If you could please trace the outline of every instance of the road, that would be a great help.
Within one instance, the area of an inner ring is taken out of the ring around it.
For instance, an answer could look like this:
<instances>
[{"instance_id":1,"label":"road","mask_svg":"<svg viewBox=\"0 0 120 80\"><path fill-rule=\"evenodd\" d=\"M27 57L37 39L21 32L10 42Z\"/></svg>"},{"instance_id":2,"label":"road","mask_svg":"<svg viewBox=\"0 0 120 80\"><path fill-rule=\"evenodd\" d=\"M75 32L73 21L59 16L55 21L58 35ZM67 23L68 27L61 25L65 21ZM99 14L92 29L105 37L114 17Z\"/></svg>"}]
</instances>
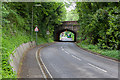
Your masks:
<instances>
[{"instance_id":1,"label":"road","mask_svg":"<svg viewBox=\"0 0 120 80\"><path fill-rule=\"evenodd\" d=\"M41 47L43 46L38 46L34 48L33 48L29 50L28 50L24 56L22 63L22 64L19 70L19 74L18 77L20 78L43 78L42 73L38 65L36 58L36 51ZM22 80L23 79L21 79L21 80Z\"/></svg>"},{"instance_id":2,"label":"road","mask_svg":"<svg viewBox=\"0 0 120 80\"><path fill-rule=\"evenodd\" d=\"M67 42L68 43L62 42L56 42L56 43L49 46L45 47L44 48L40 50L39 59L40 57L44 64L44 65L48 71L50 75L54 78L118 78L118 62L102 57L88 52L83 50L78 47L73 43Z\"/></svg>"}]
</instances>

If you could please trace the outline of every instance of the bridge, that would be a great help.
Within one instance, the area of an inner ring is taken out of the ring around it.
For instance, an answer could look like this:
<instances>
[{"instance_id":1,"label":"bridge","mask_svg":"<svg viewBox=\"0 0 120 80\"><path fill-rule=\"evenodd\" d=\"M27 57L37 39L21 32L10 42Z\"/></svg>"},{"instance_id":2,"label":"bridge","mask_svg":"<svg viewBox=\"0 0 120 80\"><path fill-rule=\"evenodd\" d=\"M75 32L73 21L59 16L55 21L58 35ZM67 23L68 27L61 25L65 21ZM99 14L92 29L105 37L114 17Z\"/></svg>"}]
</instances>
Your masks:
<instances>
[{"instance_id":1,"label":"bridge","mask_svg":"<svg viewBox=\"0 0 120 80\"><path fill-rule=\"evenodd\" d=\"M59 37L60 39L60 34L65 31L66 31L66 30L71 32L74 33L74 42L76 42L77 38L78 34L77 36L80 25L76 22L78 21L64 21L64 23L63 21L61 25L57 25L54 29L54 40L56 41L60 41Z\"/></svg>"}]
</instances>

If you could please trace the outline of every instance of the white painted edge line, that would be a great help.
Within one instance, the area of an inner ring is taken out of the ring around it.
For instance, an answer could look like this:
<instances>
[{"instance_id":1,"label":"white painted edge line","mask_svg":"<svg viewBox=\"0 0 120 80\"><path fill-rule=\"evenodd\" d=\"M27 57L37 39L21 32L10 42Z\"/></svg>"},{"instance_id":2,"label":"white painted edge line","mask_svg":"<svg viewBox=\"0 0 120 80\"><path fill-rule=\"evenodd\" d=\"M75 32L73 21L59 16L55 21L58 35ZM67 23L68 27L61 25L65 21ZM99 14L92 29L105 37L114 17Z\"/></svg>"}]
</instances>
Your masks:
<instances>
[{"instance_id":1,"label":"white painted edge line","mask_svg":"<svg viewBox=\"0 0 120 80\"><path fill-rule=\"evenodd\" d=\"M54 80L52 76L48 70L41 57L40 55L40 59L43 65L48 73L50 77L50 78Z\"/></svg>"},{"instance_id":2,"label":"white painted edge line","mask_svg":"<svg viewBox=\"0 0 120 80\"><path fill-rule=\"evenodd\" d=\"M38 49L36 52L36 59L40 69L42 72L44 78L47 78L39 62L37 54L38 53Z\"/></svg>"},{"instance_id":3,"label":"white painted edge line","mask_svg":"<svg viewBox=\"0 0 120 80\"><path fill-rule=\"evenodd\" d=\"M107 71L96 66L91 64L92 63L89 63L87 64L98 69L104 72L108 72Z\"/></svg>"},{"instance_id":4,"label":"white painted edge line","mask_svg":"<svg viewBox=\"0 0 120 80\"><path fill-rule=\"evenodd\" d=\"M77 59L77 60L81 61L81 59L73 55L71 56Z\"/></svg>"}]
</instances>

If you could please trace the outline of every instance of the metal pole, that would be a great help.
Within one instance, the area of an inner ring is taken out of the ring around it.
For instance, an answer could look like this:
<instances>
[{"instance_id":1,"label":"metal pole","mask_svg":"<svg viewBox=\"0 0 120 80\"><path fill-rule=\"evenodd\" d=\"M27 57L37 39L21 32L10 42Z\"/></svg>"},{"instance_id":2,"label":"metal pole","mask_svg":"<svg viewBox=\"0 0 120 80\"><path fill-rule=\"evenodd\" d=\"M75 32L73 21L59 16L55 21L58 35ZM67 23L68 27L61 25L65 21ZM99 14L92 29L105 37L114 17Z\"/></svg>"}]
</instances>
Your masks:
<instances>
[{"instance_id":1,"label":"metal pole","mask_svg":"<svg viewBox=\"0 0 120 80\"><path fill-rule=\"evenodd\" d=\"M32 26L31 31L31 38L32 40L33 32L33 5L32 8L32 24L31 28Z\"/></svg>"},{"instance_id":2,"label":"metal pole","mask_svg":"<svg viewBox=\"0 0 120 80\"><path fill-rule=\"evenodd\" d=\"M36 33L36 46L37 44L37 31Z\"/></svg>"}]
</instances>

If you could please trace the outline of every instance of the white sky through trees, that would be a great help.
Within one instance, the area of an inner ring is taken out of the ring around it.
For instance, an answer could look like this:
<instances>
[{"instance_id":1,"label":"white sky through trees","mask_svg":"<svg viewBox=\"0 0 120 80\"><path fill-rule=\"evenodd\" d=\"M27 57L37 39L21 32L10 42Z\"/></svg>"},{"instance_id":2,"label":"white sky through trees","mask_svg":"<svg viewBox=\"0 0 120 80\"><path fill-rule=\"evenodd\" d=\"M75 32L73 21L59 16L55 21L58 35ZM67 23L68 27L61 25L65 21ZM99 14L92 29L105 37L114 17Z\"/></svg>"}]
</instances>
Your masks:
<instances>
[{"instance_id":1,"label":"white sky through trees","mask_svg":"<svg viewBox=\"0 0 120 80\"><path fill-rule=\"evenodd\" d=\"M75 9L76 5L75 1L74 3L73 1L72 4L68 7L65 6L65 7L67 11L68 12ZM68 4L70 4L70 2L66 0L65 2ZM65 4L65 3L64 2L64 4Z\"/></svg>"},{"instance_id":2,"label":"white sky through trees","mask_svg":"<svg viewBox=\"0 0 120 80\"><path fill-rule=\"evenodd\" d=\"M76 3L72 3L71 6L67 7L69 8L65 7L67 11L68 12L75 9Z\"/></svg>"},{"instance_id":3,"label":"white sky through trees","mask_svg":"<svg viewBox=\"0 0 120 80\"><path fill-rule=\"evenodd\" d=\"M66 1L64 2L65 6L67 12L65 21L77 21L79 18L77 11L75 10L76 8L76 3L74 2L70 2Z\"/></svg>"}]
</instances>

